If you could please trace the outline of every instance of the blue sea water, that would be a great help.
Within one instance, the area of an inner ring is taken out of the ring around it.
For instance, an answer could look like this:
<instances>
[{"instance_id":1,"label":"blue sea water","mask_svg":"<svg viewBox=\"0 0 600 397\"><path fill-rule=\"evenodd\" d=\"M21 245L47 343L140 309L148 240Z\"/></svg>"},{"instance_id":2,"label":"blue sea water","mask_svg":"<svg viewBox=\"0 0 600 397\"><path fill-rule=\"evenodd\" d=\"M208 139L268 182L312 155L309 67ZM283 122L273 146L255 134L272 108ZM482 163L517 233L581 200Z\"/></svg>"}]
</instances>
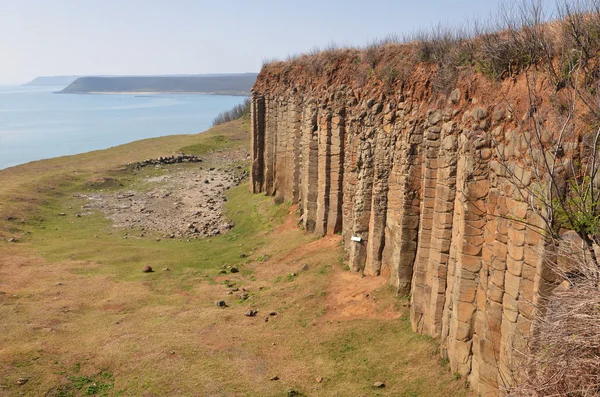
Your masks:
<instances>
[{"instance_id":1,"label":"blue sea water","mask_svg":"<svg viewBox=\"0 0 600 397\"><path fill-rule=\"evenodd\" d=\"M245 97L235 96L172 94L150 95L110 95L54 94L63 87L46 87L0 86L0 169L36 160L80 153L107 148L141 139L168 135L197 133L208 129L216 115L242 102Z\"/></svg>"}]
</instances>

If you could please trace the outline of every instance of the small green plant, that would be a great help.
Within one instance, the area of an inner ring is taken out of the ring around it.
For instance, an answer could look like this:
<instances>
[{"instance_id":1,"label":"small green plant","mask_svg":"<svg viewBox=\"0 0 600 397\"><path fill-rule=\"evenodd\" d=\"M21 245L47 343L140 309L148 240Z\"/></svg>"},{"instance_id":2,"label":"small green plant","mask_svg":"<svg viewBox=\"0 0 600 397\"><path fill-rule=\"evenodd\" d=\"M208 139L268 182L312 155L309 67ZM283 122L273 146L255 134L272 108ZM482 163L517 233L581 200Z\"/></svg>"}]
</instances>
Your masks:
<instances>
[{"instance_id":1,"label":"small green plant","mask_svg":"<svg viewBox=\"0 0 600 397\"><path fill-rule=\"evenodd\" d=\"M444 367L445 368L449 366L449 359L447 358L439 358L438 362L440 366Z\"/></svg>"},{"instance_id":2,"label":"small green plant","mask_svg":"<svg viewBox=\"0 0 600 397\"><path fill-rule=\"evenodd\" d=\"M453 380L456 381L461 379L462 377L461 373L458 372L454 372L453 375Z\"/></svg>"},{"instance_id":3,"label":"small green plant","mask_svg":"<svg viewBox=\"0 0 600 397\"><path fill-rule=\"evenodd\" d=\"M286 275L286 281L290 282L294 280L294 278L298 275L295 273L291 273Z\"/></svg>"},{"instance_id":4,"label":"small green plant","mask_svg":"<svg viewBox=\"0 0 600 397\"><path fill-rule=\"evenodd\" d=\"M81 391L86 395L94 395L107 396L110 390L114 389L114 379L112 374L108 372L102 372L91 377L85 376L69 376L68 379L74 388Z\"/></svg>"},{"instance_id":5,"label":"small green plant","mask_svg":"<svg viewBox=\"0 0 600 397\"><path fill-rule=\"evenodd\" d=\"M319 274L323 274L322 275L329 273L331 269L331 265L324 265L320 268L319 273Z\"/></svg>"}]
</instances>

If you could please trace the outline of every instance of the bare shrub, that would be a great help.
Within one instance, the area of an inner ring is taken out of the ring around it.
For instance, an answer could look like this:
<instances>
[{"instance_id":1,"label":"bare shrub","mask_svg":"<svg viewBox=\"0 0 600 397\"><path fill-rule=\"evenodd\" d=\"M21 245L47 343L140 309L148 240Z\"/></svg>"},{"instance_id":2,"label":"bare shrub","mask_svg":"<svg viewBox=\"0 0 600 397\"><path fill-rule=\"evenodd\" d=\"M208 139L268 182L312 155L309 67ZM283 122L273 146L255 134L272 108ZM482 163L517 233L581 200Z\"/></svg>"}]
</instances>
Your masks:
<instances>
[{"instance_id":1,"label":"bare shrub","mask_svg":"<svg viewBox=\"0 0 600 397\"><path fill-rule=\"evenodd\" d=\"M250 107L251 103L250 98L246 98L241 104L235 106L229 111L222 112L216 116L213 120L212 126L214 126L225 123L231 121L239 119L250 114Z\"/></svg>"},{"instance_id":2,"label":"bare shrub","mask_svg":"<svg viewBox=\"0 0 600 397\"><path fill-rule=\"evenodd\" d=\"M544 310L538 314L534 323L534 334L524 369L521 374L523 379L520 386L510 391L512 396L555 396L588 397L600 395L600 295L595 278L595 265L579 244L572 244L563 245L557 256L558 260L552 261L545 264L556 274L558 286L549 295L542 298L538 306Z\"/></svg>"}]
</instances>

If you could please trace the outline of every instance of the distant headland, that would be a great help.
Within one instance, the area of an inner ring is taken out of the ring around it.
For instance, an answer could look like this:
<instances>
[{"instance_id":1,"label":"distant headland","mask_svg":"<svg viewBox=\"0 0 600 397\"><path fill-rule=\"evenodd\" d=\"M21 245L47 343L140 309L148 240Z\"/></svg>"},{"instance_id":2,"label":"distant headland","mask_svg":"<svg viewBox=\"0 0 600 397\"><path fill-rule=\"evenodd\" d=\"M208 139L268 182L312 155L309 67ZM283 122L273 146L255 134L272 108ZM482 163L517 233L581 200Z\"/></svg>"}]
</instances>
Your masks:
<instances>
[{"instance_id":1,"label":"distant headland","mask_svg":"<svg viewBox=\"0 0 600 397\"><path fill-rule=\"evenodd\" d=\"M51 86L58 87L60 86L65 87L69 85L82 76L40 76L27 83L23 84L23 86Z\"/></svg>"},{"instance_id":2,"label":"distant headland","mask_svg":"<svg viewBox=\"0 0 600 397\"><path fill-rule=\"evenodd\" d=\"M245 73L243 74L199 75L157 76L94 76L77 78L59 93L90 94L108 94L121 93L125 94L156 93L187 93L233 95L249 95L251 89L257 78L257 73Z\"/></svg>"}]
</instances>

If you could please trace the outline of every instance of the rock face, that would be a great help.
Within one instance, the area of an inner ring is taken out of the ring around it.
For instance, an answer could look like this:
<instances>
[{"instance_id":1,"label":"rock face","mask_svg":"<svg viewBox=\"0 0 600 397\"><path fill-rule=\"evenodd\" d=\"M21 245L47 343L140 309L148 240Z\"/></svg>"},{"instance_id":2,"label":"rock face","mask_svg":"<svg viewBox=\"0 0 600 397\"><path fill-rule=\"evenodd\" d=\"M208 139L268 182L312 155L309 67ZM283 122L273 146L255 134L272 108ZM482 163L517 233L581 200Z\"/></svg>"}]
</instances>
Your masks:
<instances>
[{"instance_id":1,"label":"rock face","mask_svg":"<svg viewBox=\"0 0 600 397\"><path fill-rule=\"evenodd\" d=\"M510 156L515 170L527 184L528 173L521 165L526 157L518 125L506 102L493 95L489 102L484 102L485 94L477 84L463 85L446 95L432 93L426 75L399 89L390 90L380 86L360 88L330 72L327 83L313 83L305 76L291 74L283 67L266 67L260 74L252 94L252 190L298 202L305 231L321 234L342 233L346 260L353 271L388 277L402 295L411 295L411 325L415 331L438 338L442 344L442 354L449 359L451 370L467 376L473 388L482 395L501 395L500 388L514 384L519 358L515 352L524 349L534 314L533 305L550 278L545 272L540 254L546 248L539 233L525 224L542 226L536 215L527 209L526 199L493 156L499 144Z\"/></svg>"}]
</instances>

